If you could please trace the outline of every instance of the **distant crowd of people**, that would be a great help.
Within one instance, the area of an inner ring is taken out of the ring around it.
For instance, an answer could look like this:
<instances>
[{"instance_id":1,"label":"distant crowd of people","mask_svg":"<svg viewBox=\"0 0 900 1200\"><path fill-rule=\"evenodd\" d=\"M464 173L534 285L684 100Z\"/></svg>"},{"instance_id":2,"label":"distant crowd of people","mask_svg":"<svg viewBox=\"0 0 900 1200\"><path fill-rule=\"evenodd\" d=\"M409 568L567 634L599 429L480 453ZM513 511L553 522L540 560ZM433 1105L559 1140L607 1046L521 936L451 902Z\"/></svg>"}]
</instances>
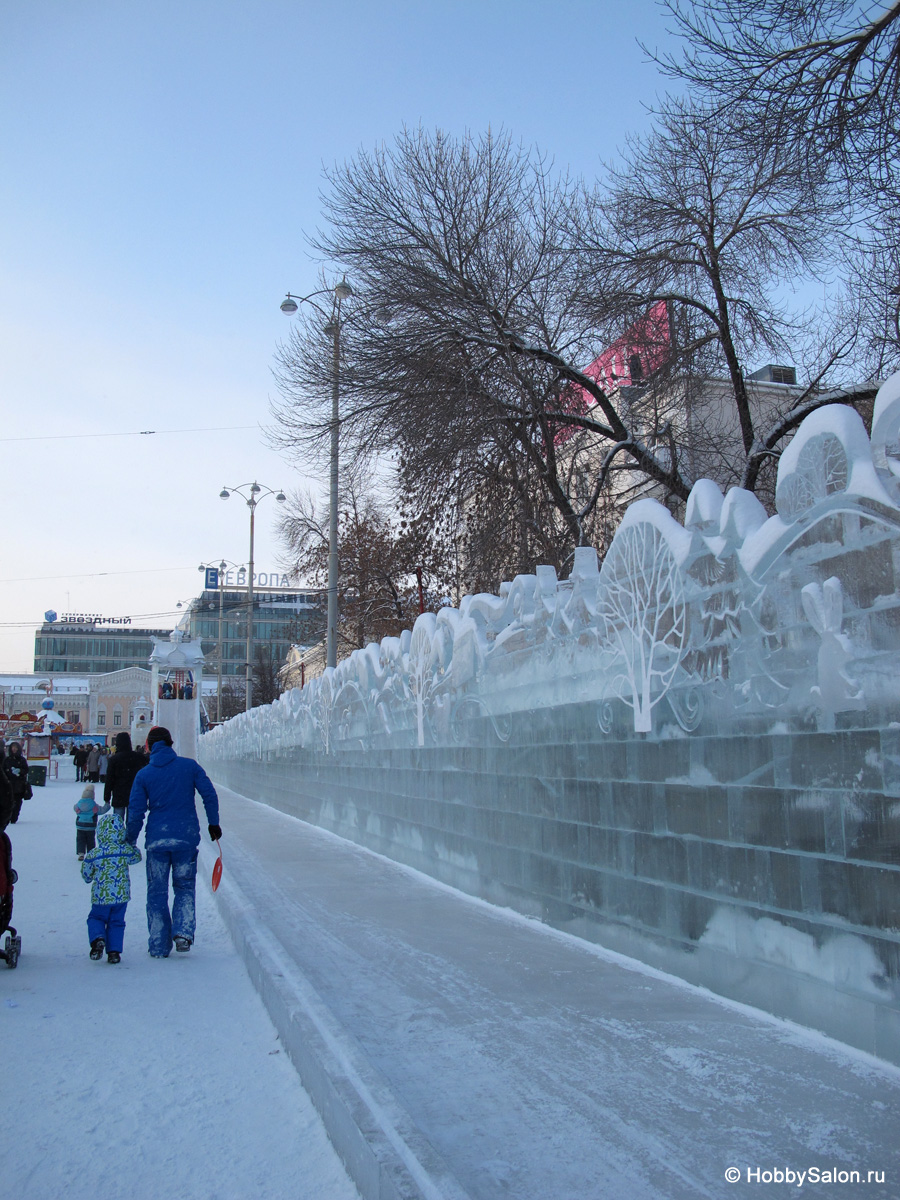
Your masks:
<instances>
[{"instance_id":1,"label":"distant crowd of people","mask_svg":"<svg viewBox=\"0 0 900 1200\"><path fill-rule=\"evenodd\" d=\"M103 744L83 743L85 744L73 744L70 751L76 771L76 781L97 783L106 778L111 751Z\"/></svg>"},{"instance_id":2,"label":"distant crowd of people","mask_svg":"<svg viewBox=\"0 0 900 1200\"><path fill-rule=\"evenodd\" d=\"M190 681L180 683L177 681L162 680L158 685L158 698L163 699L170 699L189 700L193 699L193 683Z\"/></svg>"}]
</instances>

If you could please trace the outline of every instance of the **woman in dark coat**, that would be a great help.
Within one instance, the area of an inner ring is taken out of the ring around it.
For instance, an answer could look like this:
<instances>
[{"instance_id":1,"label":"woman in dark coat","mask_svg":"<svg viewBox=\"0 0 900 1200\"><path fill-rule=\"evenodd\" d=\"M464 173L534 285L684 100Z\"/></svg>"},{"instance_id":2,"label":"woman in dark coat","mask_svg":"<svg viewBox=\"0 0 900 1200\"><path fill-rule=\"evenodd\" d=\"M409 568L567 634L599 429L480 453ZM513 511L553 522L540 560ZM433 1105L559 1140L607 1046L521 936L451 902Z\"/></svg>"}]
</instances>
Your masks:
<instances>
[{"instance_id":1,"label":"woman in dark coat","mask_svg":"<svg viewBox=\"0 0 900 1200\"><path fill-rule=\"evenodd\" d=\"M2 767L10 784L13 795L13 804L10 823L15 825L19 816L23 800L31 796L31 790L28 781L28 763L21 751L21 744L15 741L10 743L7 754L3 761Z\"/></svg>"}]
</instances>

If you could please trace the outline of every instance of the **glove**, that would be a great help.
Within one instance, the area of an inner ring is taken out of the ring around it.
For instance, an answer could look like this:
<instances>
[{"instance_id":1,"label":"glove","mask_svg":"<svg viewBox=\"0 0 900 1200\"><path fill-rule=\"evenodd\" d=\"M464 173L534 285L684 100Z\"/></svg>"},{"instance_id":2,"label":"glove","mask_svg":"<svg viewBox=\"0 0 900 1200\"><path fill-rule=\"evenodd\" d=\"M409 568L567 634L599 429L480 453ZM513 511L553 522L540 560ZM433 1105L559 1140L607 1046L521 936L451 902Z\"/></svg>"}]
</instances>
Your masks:
<instances>
[{"instance_id":1,"label":"glove","mask_svg":"<svg viewBox=\"0 0 900 1200\"><path fill-rule=\"evenodd\" d=\"M220 839L222 835L221 827L218 825L209 824L208 829L209 833L212 840L215 841Z\"/></svg>"}]
</instances>

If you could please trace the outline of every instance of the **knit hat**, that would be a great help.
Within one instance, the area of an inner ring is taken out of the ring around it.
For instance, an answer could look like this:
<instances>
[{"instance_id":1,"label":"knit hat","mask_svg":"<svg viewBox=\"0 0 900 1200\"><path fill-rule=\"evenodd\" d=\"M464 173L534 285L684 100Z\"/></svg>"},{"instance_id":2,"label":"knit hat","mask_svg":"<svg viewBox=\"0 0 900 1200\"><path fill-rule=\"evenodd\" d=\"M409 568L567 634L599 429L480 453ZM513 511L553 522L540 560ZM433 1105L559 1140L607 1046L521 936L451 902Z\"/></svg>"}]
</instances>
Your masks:
<instances>
[{"instance_id":1,"label":"knit hat","mask_svg":"<svg viewBox=\"0 0 900 1200\"><path fill-rule=\"evenodd\" d=\"M173 743L172 735L167 728L158 726L151 729L147 737L147 745L149 749L158 742L162 742L171 747Z\"/></svg>"},{"instance_id":2,"label":"knit hat","mask_svg":"<svg viewBox=\"0 0 900 1200\"><path fill-rule=\"evenodd\" d=\"M89 782L85 787L82 793L81 799L95 799L95 790L93 784Z\"/></svg>"},{"instance_id":3,"label":"knit hat","mask_svg":"<svg viewBox=\"0 0 900 1200\"><path fill-rule=\"evenodd\" d=\"M130 735L126 732L121 732L115 736L115 746L117 751L120 752L130 751L132 749L132 745Z\"/></svg>"}]
</instances>

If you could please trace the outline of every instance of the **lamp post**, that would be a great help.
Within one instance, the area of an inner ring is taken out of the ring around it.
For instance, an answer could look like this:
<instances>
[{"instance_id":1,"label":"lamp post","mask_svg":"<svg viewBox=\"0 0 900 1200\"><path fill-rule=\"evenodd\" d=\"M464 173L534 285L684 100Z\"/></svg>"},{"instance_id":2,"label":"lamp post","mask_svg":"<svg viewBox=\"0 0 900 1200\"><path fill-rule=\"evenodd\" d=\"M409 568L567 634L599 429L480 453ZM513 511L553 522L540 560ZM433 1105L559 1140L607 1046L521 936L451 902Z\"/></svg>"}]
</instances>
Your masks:
<instances>
[{"instance_id":1,"label":"lamp post","mask_svg":"<svg viewBox=\"0 0 900 1200\"><path fill-rule=\"evenodd\" d=\"M296 297L289 293L281 304L281 311L290 316L298 311L299 304L309 302L327 319L323 332L331 335L333 340L332 401L332 413L330 425L330 491L327 602L326 667L336 667L337 657L338 594L338 503L339 429L339 392L341 304L353 295L353 290L344 277L333 289L323 289L304 297ZM313 298L328 293L334 295L330 318L318 304L313 303Z\"/></svg>"},{"instance_id":2,"label":"lamp post","mask_svg":"<svg viewBox=\"0 0 900 1200\"><path fill-rule=\"evenodd\" d=\"M217 645L217 699L216 720L220 723L222 719L222 682L223 646L223 612L224 590L224 576L229 565L238 569L237 565L227 560L222 559L219 563L201 563L197 568L199 572L204 572L210 567L214 567L218 572L217 576L219 596L218 632Z\"/></svg>"},{"instance_id":3,"label":"lamp post","mask_svg":"<svg viewBox=\"0 0 900 1200\"><path fill-rule=\"evenodd\" d=\"M219 495L221 499L227 500L233 492L242 496L250 510L250 536L249 559L247 578L247 589L248 597L247 604L246 675L246 711L250 712L252 705L253 586L254 566L254 532L255 510L260 501L272 494L278 503L284 503L286 498L283 492L264 487L254 481L229 488L224 486Z\"/></svg>"}]
</instances>

